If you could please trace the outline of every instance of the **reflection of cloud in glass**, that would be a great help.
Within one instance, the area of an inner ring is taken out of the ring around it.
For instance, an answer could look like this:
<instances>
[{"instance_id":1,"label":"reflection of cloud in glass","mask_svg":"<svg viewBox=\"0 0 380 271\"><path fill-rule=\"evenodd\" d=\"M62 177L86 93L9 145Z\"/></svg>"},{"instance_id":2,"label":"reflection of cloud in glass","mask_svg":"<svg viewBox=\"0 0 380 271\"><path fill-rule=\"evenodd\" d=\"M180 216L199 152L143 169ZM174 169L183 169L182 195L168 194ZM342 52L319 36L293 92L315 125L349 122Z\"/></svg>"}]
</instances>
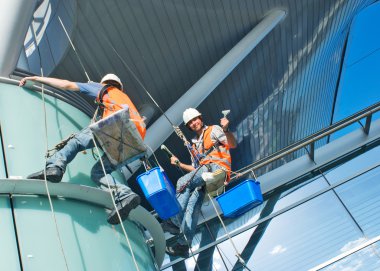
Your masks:
<instances>
[{"instance_id":1,"label":"reflection of cloud in glass","mask_svg":"<svg viewBox=\"0 0 380 271\"><path fill-rule=\"evenodd\" d=\"M372 270L373 266L377 266L380 262L377 260L375 265L372 261L376 255L372 249L369 247L358 251L350 256L346 257L322 270L330 271L334 270L335 271L349 271L368 270ZM367 241L364 237L355 240L347 243L339 250L343 253L355 248Z\"/></svg>"},{"instance_id":2,"label":"reflection of cloud in glass","mask_svg":"<svg viewBox=\"0 0 380 271\"><path fill-rule=\"evenodd\" d=\"M212 270L226 270L223 263L221 258L219 254L220 253L214 253L213 258Z\"/></svg>"},{"instance_id":3,"label":"reflection of cloud in glass","mask_svg":"<svg viewBox=\"0 0 380 271\"><path fill-rule=\"evenodd\" d=\"M194 270L195 266L196 266L195 261L197 261L198 254L194 256L194 257L195 258L191 257L187 260L185 262L187 271L188 270Z\"/></svg>"},{"instance_id":4,"label":"reflection of cloud in glass","mask_svg":"<svg viewBox=\"0 0 380 271\"><path fill-rule=\"evenodd\" d=\"M340 250L341 252L345 252L358 246L367 241L363 236L362 238L356 239L358 240L351 241L344 245Z\"/></svg>"},{"instance_id":5,"label":"reflection of cloud in glass","mask_svg":"<svg viewBox=\"0 0 380 271\"><path fill-rule=\"evenodd\" d=\"M278 245L274 247L270 253L271 254L273 255L280 254L286 251L287 249L281 245Z\"/></svg>"},{"instance_id":6,"label":"reflection of cloud in glass","mask_svg":"<svg viewBox=\"0 0 380 271\"><path fill-rule=\"evenodd\" d=\"M222 270L222 265L220 263L216 262L214 262L213 265L213 270Z\"/></svg>"},{"instance_id":7,"label":"reflection of cloud in glass","mask_svg":"<svg viewBox=\"0 0 380 271\"><path fill-rule=\"evenodd\" d=\"M350 260L346 259L345 259L340 262L334 264L327 268L326 271L331 270L338 271L336 270L343 271L353 271L364 270L360 268L364 267L363 266L363 261L361 260L354 260L347 263ZM347 266L348 265L350 266Z\"/></svg>"}]
</instances>

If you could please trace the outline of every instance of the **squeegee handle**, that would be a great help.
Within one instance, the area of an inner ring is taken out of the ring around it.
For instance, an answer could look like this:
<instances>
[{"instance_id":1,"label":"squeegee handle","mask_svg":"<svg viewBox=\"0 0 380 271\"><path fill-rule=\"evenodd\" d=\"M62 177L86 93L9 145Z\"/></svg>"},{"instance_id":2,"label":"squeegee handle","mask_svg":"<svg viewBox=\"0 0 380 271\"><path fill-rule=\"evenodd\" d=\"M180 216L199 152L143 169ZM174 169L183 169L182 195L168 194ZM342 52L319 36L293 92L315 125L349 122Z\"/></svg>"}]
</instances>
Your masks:
<instances>
[{"instance_id":1,"label":"squeegee handle","mask_svg":"<svg viewBox=\"0 0 380 271\"><path fill-rule=\"evenodd\" d=\"M164 145L161 145L161 150L163 150L165 152L169 159L173 156L174 156L172 152ZM175 161L175 162L177 166L179 166L179 162L180 163L178 159Z\"/></svg>"},{"instance_id":2,"label":"squeegee handle","mask_svg":"<svg viewBox=\"0 0 380 271\"><path fill-rule=\"evenodd\" d=\"M165 145L161 145L161 150L163 150L168 157L169 158L171 158L173 156L173 152L172 154L171 152Z\"/></svg>"}]
</instances>

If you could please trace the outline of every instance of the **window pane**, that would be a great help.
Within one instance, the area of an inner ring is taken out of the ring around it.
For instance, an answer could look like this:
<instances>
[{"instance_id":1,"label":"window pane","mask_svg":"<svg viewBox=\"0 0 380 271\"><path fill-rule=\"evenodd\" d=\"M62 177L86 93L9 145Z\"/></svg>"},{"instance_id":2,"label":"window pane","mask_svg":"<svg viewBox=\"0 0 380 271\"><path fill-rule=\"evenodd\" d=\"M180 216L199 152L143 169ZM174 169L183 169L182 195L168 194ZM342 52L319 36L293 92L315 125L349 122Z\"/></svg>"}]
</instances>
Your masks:
<instances>
[{"instance_id":1,"label":"window pane","mask_svg":"<svg viewBox=\"0 0 380 271\"><path fill-rule=\"evenodd\" d=\"M330 183L335 183L339 181L350 177L354 174L362 170L378 163L379 163L380 151L380 147L377 147L365 153L364 153L357 157L343 164L327 173L326 176Z\"/></svg>"},{"instance_id":2,"label":"window pane","mask_svg":"<svg viewBox=\"0 0 380 271\"><path fill-rule=\"evenodd\" d=\"M253 267L258 270L306 270L313 267L318 264L340 254L340 248L345 244L353 240L360 238L360 233L356 228L335 196L332 192L328 192L273 219L265 230L265 233L259 242L249 262L249 266Z\"/></svg>"},{"instance_id":3,"label":"window pane","mask_svg":"<svg viewBox=\"0 0 380 271\"><path fill-rule=\"evenodd\" d=\"M379 183L380 175L380 167L377 168L337 188L336 190L339 196L347 207L368 238L372 238L380 234L380 181Z\"/></svg>"},{"instance_id":4,"label":"window pane","mask_svg":"<svg viewBox=\"0 0 380 271\"><path fill-rule=\"evenodd\" d=\"M365 248L341 260L320 270L327 271L338 271L371 270L380 270L380 263L379 252L380 254L378 243L373 245ZM343 253L350 249L351 249L355 246L355 242L351 242L342 247L341 251Z\"/></svg>"}]
</instances>

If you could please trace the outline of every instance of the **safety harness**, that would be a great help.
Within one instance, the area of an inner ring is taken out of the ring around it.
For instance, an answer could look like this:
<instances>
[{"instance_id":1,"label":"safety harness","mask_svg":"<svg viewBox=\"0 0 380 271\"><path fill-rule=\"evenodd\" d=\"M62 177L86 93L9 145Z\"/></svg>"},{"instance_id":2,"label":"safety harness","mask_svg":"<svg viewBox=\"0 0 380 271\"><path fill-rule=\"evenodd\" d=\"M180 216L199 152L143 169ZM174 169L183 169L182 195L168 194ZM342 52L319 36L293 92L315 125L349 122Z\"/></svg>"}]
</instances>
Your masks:
<instances>
[{"instance_id":1,"label":"safety harness","mask_svg":"<svg viewBox=\"0 0 380 271\"><path fill-rule=\"evenodd\" d=\"M211 168L210 163L215 163L221 166L222 168L221 170L225 172L223 180L218 181L223 184L225 182L229 180L230 161L226 161L226 159L211 156L212 152L220 152L220 148L224 147L219 141L213 142L209 139L208 146L205 146L205 136L209 137L212 130L212 126L205 128L202 134L201 144L202 144L201 148L201 152L196 148L194 144L192 145L187 141L186 146L191 154L194 167L196 168L191 178L187 182L177 189L177 193L182 193L189 184L194 178L198 171L204 166L207 168L207 172L212 172ZM206 184L207 187L207 180L205 180Z\"/></svg>"},{"instance_id":2,"label":"safety harness","mask_svg":"<svg viewBox=\"0 0 380 271\"><path fill-rule=\"evenodd\" d=\"M135 123L137 129L143 140L146 133L146 129L145 124L143 119L140 115L134 104L133 104L128 95L114 86L107 84L100 90L97 97L95 101L98 106L99 110L98 114L101 115L101 118L105 118L110 115L124 108L128 107L131 120Z\"/></svg>"}]
</instances>

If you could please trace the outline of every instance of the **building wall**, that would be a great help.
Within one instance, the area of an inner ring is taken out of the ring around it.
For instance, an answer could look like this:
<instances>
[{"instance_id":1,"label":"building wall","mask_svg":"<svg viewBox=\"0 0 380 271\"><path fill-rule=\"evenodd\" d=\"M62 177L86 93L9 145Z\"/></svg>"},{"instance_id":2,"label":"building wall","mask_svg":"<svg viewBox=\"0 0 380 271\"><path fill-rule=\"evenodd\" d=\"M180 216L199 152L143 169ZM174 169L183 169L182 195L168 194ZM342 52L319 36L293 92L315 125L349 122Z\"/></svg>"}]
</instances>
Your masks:
<instances>
[{"instance_id":1,"label":"building wall","mask_svg":"<svg viewBox=\"0 0 380 271\"><path fill-rule=\"evenodd\" d=\"M104 207L80 201L61 198L52 198L53 214L47 197L34 195L31 190L29 195L0 195L0 227L1 233L0 252L0 270L136 270L129 247L120 226L111 226L106 222L107 212ZM1 137L0 175L3 181L6 177L16 179L23 179L29 174L43 168L46 143L51 148L57 143L72 133L78 131L89 124L89 117L77 109L61 100L45 94L45 103L42 99L41 93L10 84L0 83L0 113ZM156 266L150 247L147 245L144 230L134 222L127 220L124 224L139 266L141 270L156 270ZM88 175L94 162L90 149L87 153L79 153L67 169L62 182L91 186L95 186ZM45 115L47 126L47 140L45 136Z\"/></svg>"}]
</instances>

